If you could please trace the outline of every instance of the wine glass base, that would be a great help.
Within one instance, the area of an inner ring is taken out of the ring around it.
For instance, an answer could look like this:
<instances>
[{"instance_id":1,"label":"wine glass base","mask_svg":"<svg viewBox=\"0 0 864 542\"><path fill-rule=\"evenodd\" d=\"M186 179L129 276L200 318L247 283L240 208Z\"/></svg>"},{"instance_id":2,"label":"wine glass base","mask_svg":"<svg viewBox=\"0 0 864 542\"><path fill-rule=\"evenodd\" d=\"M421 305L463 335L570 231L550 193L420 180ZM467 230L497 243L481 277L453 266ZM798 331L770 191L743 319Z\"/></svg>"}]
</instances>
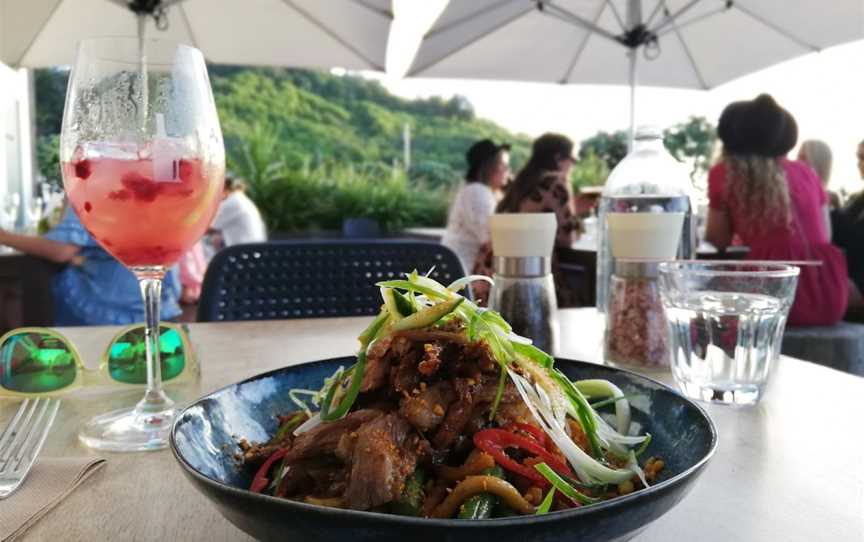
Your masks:
<instances>
[{"instance_id":1,"label":"wine glass base","mask_svg":"<svg viewBox=\"0 0 864 542\"><path fill-rule=\"evenodd\" d=\"M170 404L165 410L154 412L145 412L137 407L118 410L94 417L82 427L79 433L79 439L88 447L102 450L118 452L129 452L159 450L167 447L169 435L176 411Z\"/></svg>"}]
</instances>

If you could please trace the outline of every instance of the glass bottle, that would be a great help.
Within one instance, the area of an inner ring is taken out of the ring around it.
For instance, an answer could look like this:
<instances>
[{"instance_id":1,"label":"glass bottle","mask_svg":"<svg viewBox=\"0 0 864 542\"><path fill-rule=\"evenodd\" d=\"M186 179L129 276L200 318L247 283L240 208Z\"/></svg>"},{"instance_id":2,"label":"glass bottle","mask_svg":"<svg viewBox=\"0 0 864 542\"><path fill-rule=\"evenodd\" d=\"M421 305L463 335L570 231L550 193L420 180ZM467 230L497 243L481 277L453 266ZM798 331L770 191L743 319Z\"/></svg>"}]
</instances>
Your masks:
<instances>
[{"instance_id":1,"label":"glass bottle","mask_svg":"<svg viewBox=\"0 0 864 542\"><path fill-rule=\"evenodd\" d=\"M605 313L608 307L608 296L610 280L615 268L615 257L612 252L609 219L611 214L628 213L683 214L683 221L677 247L673 255L647 253L648 246L638 247L637 253L625 254L626 257L669 259L673 258L690 259L694 257L696 239L691 200L692 183L683 165L675 160L664 148L661 129L651 126L642 126L637 129L633 150L615 168L610 175L603 190L599 207L598 221L597 268L597 309Z\"/></svg>"}]
</instances>

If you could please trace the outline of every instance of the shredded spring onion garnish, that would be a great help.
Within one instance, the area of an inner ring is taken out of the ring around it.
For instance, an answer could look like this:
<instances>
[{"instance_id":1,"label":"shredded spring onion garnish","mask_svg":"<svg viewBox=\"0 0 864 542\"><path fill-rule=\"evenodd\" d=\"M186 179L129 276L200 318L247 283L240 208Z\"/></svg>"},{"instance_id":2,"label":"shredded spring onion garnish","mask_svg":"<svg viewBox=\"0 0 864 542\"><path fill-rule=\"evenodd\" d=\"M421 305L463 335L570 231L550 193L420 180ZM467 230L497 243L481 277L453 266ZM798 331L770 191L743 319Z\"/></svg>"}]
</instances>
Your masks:
<instances>
[{"instance_id":1,"label":"shredded spring onion garnish","mask_svg":"<svg viewBox=\"0 0 864 542\"><path fill-rule=\"evenodd\" d=\"M303 395L310 396L309 400L313 406L318 407L320 399L320 391L301 389L291 389L288 393L290 400L303 411L311 415L312 412L307 401L298 396Z\"/></svg>"},{"instance_id":2,"label":"shredded spring onion garnish","mask_svg":"<svg viewBox=\"0 0 864 542\"><path fill-rule=\"evenodd\" d=\"M621 483L637 475L645 484L644 475L636 459L650 443L650 435L631 435L631 415L629 397L613 383L599 379L572 381L554 366L554 358L532 345L530 339L514 334L510 326L497 312L479 307L458 293L474 281L493 282L488 277L473 275L459 279L445 287L430 277L414 271L401 279L378 282L383 302L380 313L360 336L359 362L347 370L341 368L328 379L320 391L293 390L291 399L308 412L308 404L297 395L311 395L311 404L322 409L294 431L297 436L321 424L341 418L348 413L356 398L365 367L366 355L377 341L393 333L421 329L435 329L446 324L448 330L461 329L468 341L485 343L491 356L500 365L501 375L490 415L494 420L508 379L512 382L539 426L565 457L577 479L571 481L583 488ZM582 504L592 501L542 463L536 468L553 486L540 506L539 511L548 511L556 492ZM571 436L571 422L579 425L589 444L589 452L583 451ZM597 411L606 405L615 409L614 428ZM624 467L618 468L607 463L607 453L617 458Z\"/></svg>"}]
</instances>

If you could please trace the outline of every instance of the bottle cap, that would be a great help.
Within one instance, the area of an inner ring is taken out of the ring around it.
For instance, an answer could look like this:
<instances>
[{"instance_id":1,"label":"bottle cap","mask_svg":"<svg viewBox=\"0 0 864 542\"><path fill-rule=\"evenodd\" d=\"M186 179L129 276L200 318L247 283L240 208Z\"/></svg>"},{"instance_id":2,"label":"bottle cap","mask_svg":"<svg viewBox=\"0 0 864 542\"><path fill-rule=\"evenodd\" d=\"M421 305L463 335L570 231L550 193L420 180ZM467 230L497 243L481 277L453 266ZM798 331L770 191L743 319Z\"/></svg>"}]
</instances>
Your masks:
<instances>
[{"instance_id":1,"label":"bottle cap","mask_svg":"<svg viewBox=\"0 0 864 542\"><path fill-rule=\"evenodd\" d=\"M617 259L653 259L662 260L675 259L677 252L685 215L683 212L664 212L660 213L642 212L632 212L628 213L610 213L606 214L612 255Z\"/></svg>"},{"instance_id":2,"label":"bottle cap","mask_svg":"<svg viewBox=\"0 0 864 542\"><path fill-rule=\"evenodd\" d=\"M550 257L553 249L557 227L557 219L554 213L508 213L506 214L494 214L490 219L492 247L494 256L513 257Z\"/></svg>"}]
</instances>

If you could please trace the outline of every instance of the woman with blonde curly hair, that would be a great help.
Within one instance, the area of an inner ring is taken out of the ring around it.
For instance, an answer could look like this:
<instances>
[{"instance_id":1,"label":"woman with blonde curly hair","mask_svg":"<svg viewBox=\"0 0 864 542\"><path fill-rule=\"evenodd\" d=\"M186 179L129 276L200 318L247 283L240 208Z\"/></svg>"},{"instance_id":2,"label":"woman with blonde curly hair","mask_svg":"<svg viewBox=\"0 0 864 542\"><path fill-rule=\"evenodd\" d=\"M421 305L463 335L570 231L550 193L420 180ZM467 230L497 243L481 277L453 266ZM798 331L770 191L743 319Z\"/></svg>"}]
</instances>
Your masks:
<instances>
[{"instance_id":1,"label":"woman with blonde curly hair","mask_svg":"<svg viewBox=\"0 0 864 542\"><path fill-rule=\"evenodd\" d=\"M709 172L709 210L706 233L707 240L720 249L726 248L736 235L750 249L749 258L759 260L820 260L823 265L802 268L795 300L788 321L793 325L829 325L841 320L846 309L848 293L848 283L845 260L840 252L830 244L830 224L828 198L819 178L806 163L786 159L786 154L794 147L797 140L797 125L791 114L777 104L771 96L763 94L750 101L735 102L725 107L718 124L718 134L724 145L722 159Z\"/></svg>"},{"instance_id":2,"label":"woman with blonde curly hair","mask_svg":"<svg viewBox=\"0 0 864 542\"><path fill-rule=\"evenodd\" d=\"M833 158L830 147L826 142L814 139L810 139L803 142L800 146L798 154L798 160L805 162L810 165L819 177L824 188L827 192L831 210L841 207L840 197L837 193L829 191L828 187L830 182Z\"/></svg>"}]
</instances>

